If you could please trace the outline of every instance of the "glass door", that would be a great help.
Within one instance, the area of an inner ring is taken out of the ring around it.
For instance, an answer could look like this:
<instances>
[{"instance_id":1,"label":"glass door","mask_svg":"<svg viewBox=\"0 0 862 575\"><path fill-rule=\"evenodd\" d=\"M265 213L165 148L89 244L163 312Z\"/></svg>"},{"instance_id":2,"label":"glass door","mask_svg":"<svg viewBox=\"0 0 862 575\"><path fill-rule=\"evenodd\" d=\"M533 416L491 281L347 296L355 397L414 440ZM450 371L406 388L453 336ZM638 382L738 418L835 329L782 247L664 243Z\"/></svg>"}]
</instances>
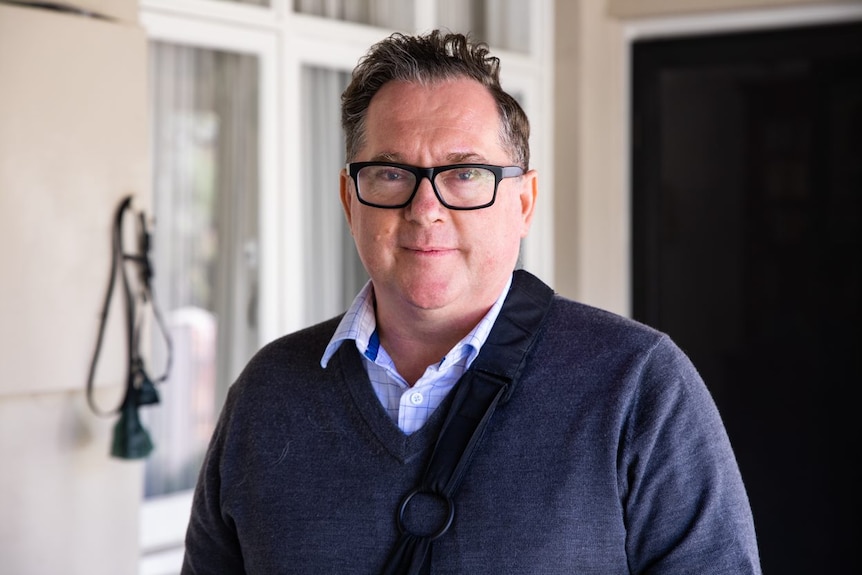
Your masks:
<instances>
[{"instance_id":1,"label":"glass door","mask_svg":"<svg viewBox=\"0 0 862 575\"><path fill-rule=\"evenodd\" d=\"M268 88L274 75L276 46L273 34L234 30L229 36L221 26L188 21L178 16L145 15L144 24L150 36L149 67L152 181L150 201L154 222L152 235L155 291L173 342L172 368L168 379L158 387L162 402L142 412L142 419L156 446L145 464L145 490L142 508L140 575L179 573L192 493L205 451L229 387L261 343L273 337L277 306L273 305L275 287L272 257L275 253L272 219L278 216L273 200L277 175L269 158L275 155L274 91ZM153 345L154 356L163 348Z\"/></svg>"},{"instance_id":2,"label":"glass door","mask_svg":"<svg viewBox=\"0 0 862 575\"><path fill-rule=\"evenodd\" d=\"M259 62L255 56L154 41L150 50L152 101L153 212L155 217L154 246L155 284L174 345L173 364L170 377L162 387L163 402L159 408L143 412L157 448L146 463L145 496L149 498L192 489L219 410L229 386L258 345L258 167L258 110Z\"/></svg>"}]
</instances>

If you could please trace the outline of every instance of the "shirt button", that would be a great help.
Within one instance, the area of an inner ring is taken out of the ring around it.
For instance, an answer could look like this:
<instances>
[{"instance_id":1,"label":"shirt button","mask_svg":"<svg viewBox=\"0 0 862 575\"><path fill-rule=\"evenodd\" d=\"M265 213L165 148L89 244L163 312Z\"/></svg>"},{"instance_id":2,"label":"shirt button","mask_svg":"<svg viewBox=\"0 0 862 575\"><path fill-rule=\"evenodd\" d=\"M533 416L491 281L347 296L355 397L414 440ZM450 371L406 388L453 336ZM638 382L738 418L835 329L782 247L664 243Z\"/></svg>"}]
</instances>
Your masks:
<instances>
[{"instance_id":1,"label":"shirt button","mask_svg":"<svg viewBox=\"0 0 862 575\"><path fill-rule=\"evenodd\" d=\"M424 399L423 395L417 391L411 394L409 398L410 403L415 406L421 405L423 403Z\"/></svg>"}]
</instances>

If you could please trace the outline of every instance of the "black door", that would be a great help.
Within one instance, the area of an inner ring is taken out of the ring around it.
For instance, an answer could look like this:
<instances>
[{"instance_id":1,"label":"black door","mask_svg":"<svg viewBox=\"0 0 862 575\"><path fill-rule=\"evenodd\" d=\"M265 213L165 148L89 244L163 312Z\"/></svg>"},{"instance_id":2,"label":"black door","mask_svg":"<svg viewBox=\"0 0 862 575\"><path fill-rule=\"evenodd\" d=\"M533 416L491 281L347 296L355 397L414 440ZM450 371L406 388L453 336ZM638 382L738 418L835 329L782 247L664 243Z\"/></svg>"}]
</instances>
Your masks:
<instances>
[{"instance_id":1,"label":"black door","mask_svg":"<svg viewBox=\"0 0 862 575\"><path fill-rule=\"evenodd\" d=\"M862 384L862 123L862 22L752 33L716 35L636 42L632 49L633 183L633 315L667 333L688 353L710 387L727 426L752 503L765 574L850 573L861 541L862 437L857 388Z\"/></svg>"}]
</instances>

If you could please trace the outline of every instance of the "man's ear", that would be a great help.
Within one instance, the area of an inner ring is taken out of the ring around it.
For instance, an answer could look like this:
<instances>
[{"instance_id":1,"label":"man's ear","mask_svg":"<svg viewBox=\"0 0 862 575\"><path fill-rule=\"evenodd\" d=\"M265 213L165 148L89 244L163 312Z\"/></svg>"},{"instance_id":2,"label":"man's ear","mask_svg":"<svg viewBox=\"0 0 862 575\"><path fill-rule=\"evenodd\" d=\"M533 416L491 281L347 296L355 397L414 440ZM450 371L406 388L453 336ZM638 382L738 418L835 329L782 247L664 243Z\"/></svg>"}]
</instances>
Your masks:
<instances>
[{"instance_id":1,"label":"man's ear","mask_svg":"<svg viewBox=\"0 0 862 575\"><path fill-rule=\"evenodd\" d=\"M538 176L536 170L530 170L522 176L520 196L522 223L521 238L526 237L530 229L535 209L535 206L538 193Z\"/></svg>"},{"instance_id":2,"label":"man's ear","mask_svg":"<svg viewBox=\"0 0 862 575\"><path fill-rule=\"evenodd\" d=\"M348 225L352 232L352 203L351 180L345 169L341 169L339 177L339 191L341 203L343 208Z\"/></svg>"}]
</instances>

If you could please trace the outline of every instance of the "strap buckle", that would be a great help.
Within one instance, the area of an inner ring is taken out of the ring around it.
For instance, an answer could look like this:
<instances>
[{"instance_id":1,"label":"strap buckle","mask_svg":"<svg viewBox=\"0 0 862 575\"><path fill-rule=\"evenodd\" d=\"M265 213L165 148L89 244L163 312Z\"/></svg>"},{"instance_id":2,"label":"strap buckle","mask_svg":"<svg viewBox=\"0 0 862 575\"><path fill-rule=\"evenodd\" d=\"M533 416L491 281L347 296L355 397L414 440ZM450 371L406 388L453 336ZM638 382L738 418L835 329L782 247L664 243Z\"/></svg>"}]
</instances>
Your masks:
<instances>
[{"instance_id":1,"label":"strap buckle","mask_svg":"<svg viewBox=\"0 0 862 575\"><path fill-rule=\"evenodd\" d=\"M397 518L397 526L401 534L408 533L416 537L427 538L429 542L439 538L449 530L454 518L455 506L453 500L445 494L438 491L417 487L405 495L399 507ZM404 524L404 516L406 508L412 499L418 494L431 495L445 502L447 507L447 516L438 530L428 535L411 533Z\"/></svg>"}]
</instances>

